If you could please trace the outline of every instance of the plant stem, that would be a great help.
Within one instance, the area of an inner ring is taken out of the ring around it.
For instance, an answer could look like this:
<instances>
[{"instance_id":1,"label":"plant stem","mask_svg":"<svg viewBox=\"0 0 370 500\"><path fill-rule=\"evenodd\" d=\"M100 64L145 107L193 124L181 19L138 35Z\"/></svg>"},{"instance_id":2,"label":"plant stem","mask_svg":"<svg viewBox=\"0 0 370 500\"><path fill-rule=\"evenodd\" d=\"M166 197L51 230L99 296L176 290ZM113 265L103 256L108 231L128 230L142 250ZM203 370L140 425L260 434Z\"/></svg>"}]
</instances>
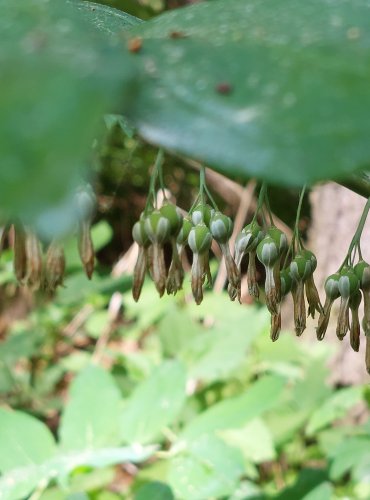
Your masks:
<instances>
[{"instance_id":1,"label":"plant stem","mask_svg":"<svg viewBox=\"0 0 370 500\"><path fill-rule=\"evenodd\" d=\"M359 248L361 236L363 231L370 208L370 197L369 197L365 206L355 233L352 239L345 259L340 267L340 271L349 259L350 260L352 252L356 246ZM360 251L359 253L360 257L361 255Z\"/></svg>"},{"instance_id":2,"label":"plant stem","mask_svg":"<svg viewBox=\"0 0 370 500\"><path fill-rule=\"evenodd\" d=\"M147 214L150 208L156 205L156 182L159 175L159 178L164 197L165 199L165 195L163 181L162 167L164 155L162 149L159 149L157 155L150 180L149 191L144 213Z\"/></svg>"}]
</instances>

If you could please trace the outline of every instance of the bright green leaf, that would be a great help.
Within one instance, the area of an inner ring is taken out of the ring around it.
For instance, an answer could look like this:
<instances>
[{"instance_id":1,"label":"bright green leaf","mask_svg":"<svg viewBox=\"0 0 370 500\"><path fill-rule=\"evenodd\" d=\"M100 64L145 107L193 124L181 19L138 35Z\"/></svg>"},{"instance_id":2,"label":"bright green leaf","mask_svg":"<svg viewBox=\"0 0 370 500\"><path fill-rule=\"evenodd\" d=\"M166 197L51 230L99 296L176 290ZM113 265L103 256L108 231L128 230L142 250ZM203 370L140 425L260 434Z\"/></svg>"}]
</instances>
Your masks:
<instances>
[{"instance_id":1,"label":"bright green leaf","mask_svg":"<svg viewBox=\"0 0 370 500\"><path fill-rule=\"evenodd\" d=\"M45 425L34 417L18 411L11 411L0 408L0 472L5 473L15 468L40 464L51 457L55 454L55 442L51 433Z\"/></svg>"},{"instance_id":2,"label":"bright green leaf","mask_svg":"<svg viewBox=\"0 0 370 500\"><path fill-rule=\"evenodd\" d=\"M134 500L174 500L173 494L169 486L160 482L156 481L152 482L146 484L139 488L135 494Z\"/></svg>"},{"instance_id":3,"label":"bright green leaf","mask_svg":"<svg viewBox=\"0 0 370 500\"><path fill-rule=\"evenodd\" d=\"M122 414L120 426L121 428L121 437L125 442L132 443L146 443L151 442L159 438L162 430L176 419L183 405L186 396L185 391L186 375L183 366L179 363L175 361L169 361L164 363L154 370L150 377L138 386L126 403Z\"/></svg>"},{"instance_id":4,"label":"bright green leaf","mask_svg":"<svg viewBox=\"0 0 370 500\"><path fill-rule=\"evenodd\" d=\"M316 487L301 499L304 500L331 500L333 497L333 487L330 483L326 482L324 482Z\"/></svg>"},{"instance_id":5,"label":"bright green leaf","mask_svg":"<svg viewBox=\"0 0 370 500\"><path fill-rule=\"evenodd\" d=\"M124 12L105 5L103 5L93 2L77 0L73 0L69 3L75 4L87 20L95 25L98 29L106 34L113 35L119 34L123 31L142 22L141 20Z\"/></svg>"},{"instance_id":6,"label":"bright green leaf","mask_svg":"<svg viewBox=\"0 0 370 500\"><path fill-rule=\"evenodd\" d=\"M59 202L76 184L79 173L90 153L92 141L97 136L102 114L109 108L124 81L134 74L129 60L120 65L121 51L117 45L108 41L82 18L81 13L63 1L29 0L23 3L6 0L1 3L0 30L1 37L0 60L2 76L0 88L0 106L1 110L0 131L0 196L2 210L9 212L15 210L29 216Z\"/></svg>"},{"instance_id":7,"label":"bright green leaf","mask_svg":"<svg viewBox=\"0 0 370 500\"><path fill-rule=\"evenodd\" d=\"M370 439L364 437L363 439L354 437L355 438L348 438L341 443L332 453L332 462L330 466L330 478L333 480L338 480L346 473L358 464L370 456Z\"/></svg>"},{"instance_id":8,"label":"bright green leaf","mask_svg":"<svg viewBox=\"0 0 370 500\"><path fill-rule=\"evenodd\" d=\"M347 175L360 168L364 169L370 165L370 142L368 138L368 110L370 106L369 80L370 76L370 36L368 28L368 4L366 0L344 0L340 2L325 2L314 0L308 2L264 0L215 0L172 11L133 28L128 36L143 36L143 49L132 57L141 76L137 79L135 96L123 110L143 137L153 143L206 162L224 173L242 177L256 176L272 182L293 185Z\"/></svg>"},{"instance_id":9,"label":"bright green leaf","mask_svg":"<svg viewBox=\"0 0 370 500\"><path fill-rule=\"evenodd\" d=\"M342 389L333 394L328 400L313 413L308 423L306 431L307 435L311 436L315 434L318 430L322 429L335 420L344 417L349 409L362 400L362 387L350 387L348 388Z\"/></svg>"},{"instance_id":10,"label":"bright green leaf","mask_svg":"<svg viewBox=\"0 0 370 500\"><path fill-rule=\"evenodd\" d=\"M284 380L278 377L266 376L253 383L242 395L223 400L191 420L182 432L181 437L187 440L193 439L204 434L210 434L218 430L240 428L272 407L277 401L281 395L284 385Z\"/></svg>"},{"instance_id":11,"label":"bright green leaf","mask_svg":"<svg viewBox=\"0 0 370 500\"><path fill-rule=\"evenodd\" d=\"M119 420L121 405L121 397L113 378L108 372L96 366L89 366L74 379L69 390L69 398L62 416L60 429L59 431L62 450L89 450L117 444Z\"/></svg>"},{"instance_id":12,"label":"bright green leaf","mask_svg":"<svg viewBox=\"0 0 370 500\"><path fill-rule=\"evenodd\" d=\"M213 436L203 436L189 444L188 449L180 455L175 457L170 463L169 478L169 482L177 498L184 500L188 500L226 497L235 491L238 481L244 471L243 459L239 450L228 446L221 440Z\"/></svg>"},{"instance_id":13,"label":"bright green leaf","mask_svg":"<svg viewBox=\"0 0 370 500\"><path fill-rule=\"evenodd\" d=\"M263 462L273 460L276 455L272 438L271 433L265 423L260 418L256 418L241 428L239 429L231 429L219 432L219 434L226 443L236 448L240 449L245 459L257 464Z\"/></svg>"}]
</instances>

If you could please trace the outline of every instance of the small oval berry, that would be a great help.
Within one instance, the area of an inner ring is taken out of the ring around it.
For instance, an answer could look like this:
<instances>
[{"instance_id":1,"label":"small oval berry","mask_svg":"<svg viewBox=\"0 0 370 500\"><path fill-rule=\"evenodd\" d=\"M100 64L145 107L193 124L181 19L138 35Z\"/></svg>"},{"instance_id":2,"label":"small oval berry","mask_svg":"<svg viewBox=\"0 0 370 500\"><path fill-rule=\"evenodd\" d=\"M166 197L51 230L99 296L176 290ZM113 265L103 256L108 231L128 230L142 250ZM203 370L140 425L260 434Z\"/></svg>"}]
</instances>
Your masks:
<instances>
[{"instance_id":1,"label":"small oval berry","mask_svg":"<svg viewBox=\"0 0 370 500\"><path fill-rule=\"evenodd\" d=\"M368 263L363 260L361 260L355 265L354 270L360 282L360 287L365 290L370 288L370 267Z\"/></svg>"},{"instance_id":2,"label":"small oval berry","mask_svg":"<svg viewBox=\"0 0 370 500\"><path fill-rule=\"evenodd\" d=\"M204 223L199 223L192 228L189 234L188 239L188 243L193 253L201 254L205 252L209 251L212 243L212 237L211 233L208 228Z\"/></svg>"},{"instance_id":3,"label":"small oval berry","mask_svg":"<svg viewBox=\"0 0 370 500\"><path fill-rule=\"evenodd\" d=\"M138 220L134 225L132 231L132 235L134 240L138 245L142 247L146 247L149 245L150 241L145 229L145 221L143 220Z\"/></svg>"},{"instance_id":4,"label":"small oval berry","mask_svg":"<svg viewBox=\"0 0 370 500\"><path fill-rule=\"evenodd\" d=\"M277 244L271 236L267 236L257 245L257 256L260 262L264 265L270 267L274 265L280 256Z\"/></svg>"},{"instance_id":5,"label":"small oval berry","mask_svg":"<svg viewBox=\"0 0 370 500\"><path fill-rule=\"evenodd\" d=\"M187 243L188 237L193 225L189 217L188 216L183 219L182 226L179 233L178 234L176 241L178 244L183 245Z\"/></svg>"},{"instance_id":6,"label":"small oval berry","mask_svg":"<svg viewBox=\"0 0 370 500\"><path fill-rule=\"evenodd\" d=\"M161 214L159 210L155 210L146 218L145 223L145 230L149 238L152 243L156 243L163 244L168 238L170 234L170 223L168 219Z\"/></svg>"},{"instance_id":7,"label":"small oval berry","mask_svg":"<svg viewBox=\"0 0 370 500\"><path fill-rule=\"evenodd\" d=\"M308 277L312 274L312 268L310 259L305 258L302 254L297 254L290 264L289 269L293 280L298 282L301 281L306 281Z\"/></svg>"},{"instance_id":8,"label":"small oval berry","mask_svg":"<svg viewBox=\"0 0 370 500\"><path fill-rule=\"evenodd\" d=\"M171 203L165 203L160 209L160 213L169 220L170 224L170 231L171 235L176 236L179 232L182 226L183 217L179 208Z\"/></svg>"},{"instance_id":9,"label":"small oval berry","mask_svg":"<svg viewBox=\"0 0 370 500\"><path fill-rule=\"evenodd\" d=\"M198 225L197 224L202 222L208 226L211 218L214 212L214 210L207 204L198 204L194 209L191 214L192 221L194 225Z\"/></svg>"},{"instance_id":10,"label":"small oval berry","mask_svg":"<svg viewBox=\"0 0 370 500\"><path fill-rule=\"evenodd\" d=\"M215 212L212 216L210 220L209 227L212 235L215 240L219 243L226 243L229 239L232 233L233 227L233 223L230 217L225 215L220 212Z\"/></svg>"},{"instance_id":11,"label":"small oval berry","mask_svg":"<svg viewBox=\"0 0 370 500\"><path fill-rule=\"evenodd\" d=\"M338 273L334 273L327 278L324 285L325 291L326 294L329 299L333 300L337 299L340 295L339 288L339 284L340 274Z\"/></svg>"},{"instance_id":12,"label":"small oval berry","mask_svg":"<svg viewBox=\"0 0 370 500\"><path fill-rule=\"evenodd\" d=\"M286 251L288 247L288 243L287 238L284 232L283 232L274 226L271 226L267 231L268 236L270 236L275 242L277 244L280 255L285 251Z\"/></svg>"},{"instance_id":13,"label":"small oval berry","mask_svg":"<svg viewBox=\"0 0 370 500\"><path fill-rule=\"evenodd\" d=\"M343 269L340 273L340 279L339 277L338 287L340 295L344 298L348 298L359 290L360 283L358 278L356 274L352 268L348 267Z\"/></svg>"},{"instance_id":14,"label":"small oval berry","mask_svg":"<svg viewBox=\"0 0 370 500\"><path fill-rule=\"evenodd\" d=\"M290 272L290 268L286 268L280 272L281 290L281 292L282 296L286 295L291 291L293 282Z\"/></svg>"}]
</instances>

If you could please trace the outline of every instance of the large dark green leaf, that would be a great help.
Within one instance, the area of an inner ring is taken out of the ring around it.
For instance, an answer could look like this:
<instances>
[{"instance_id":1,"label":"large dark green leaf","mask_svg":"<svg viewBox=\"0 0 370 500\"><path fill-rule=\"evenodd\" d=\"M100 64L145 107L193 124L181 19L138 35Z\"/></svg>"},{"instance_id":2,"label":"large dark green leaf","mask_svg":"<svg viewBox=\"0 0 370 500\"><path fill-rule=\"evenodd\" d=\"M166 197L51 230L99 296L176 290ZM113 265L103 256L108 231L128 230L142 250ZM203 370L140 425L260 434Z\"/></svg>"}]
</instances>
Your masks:
<instances>
[{"instance_id":1,"label":"large dark green leaf","mask_svg":"<svg viewBox=\"0 0 370 500\"><path fill-rule=\"evenodd\" d=\"M132 29L129 36L143 36L142 50L132 56L141 72L130 106L123 109L144 138L154 143L207 162L222 172L246 177L253 175L284 184L299 184L329 177L339 177L370 165L370 143L368 136L370 97L370 33L368 29L369 8L367 0L339 0L335 2L319 0L307 2L264 0L219 0L172 11Z\"/></svg>"},{"instance_id":2,"label":"large dark green leaf","mask_svg":"<svg viewBox=\"0 0 370 500\"><path fill-rule=\"evenodd\" d=\"M103 113L108 111L127 75L131 75L130 61L120 65L122 49L116 42L111 42L83 19L81 13L65 1L30 0L19 2L5 0L1 2L0 19L0 63L1 71L0 96L0 203L3 211L22 210L26 212L40 210L62 198L76 182L77 175L86 162Z\"/></svg>"},{"instance_id":3,"label":"large dark green leaf","mask_svg":"<svg viewBox=\"0 0 370 500\"><path fill-rule=\"evenodd\" d=\"M72 0L71 3L74 3L81 12L82 12L86 19L93 23L99 30L107 34L112 35L118 34L123 30L138 24L142 21L137 18L119 10L103 5L92 2L77 0Z\"/></svg>"}]
</instances>

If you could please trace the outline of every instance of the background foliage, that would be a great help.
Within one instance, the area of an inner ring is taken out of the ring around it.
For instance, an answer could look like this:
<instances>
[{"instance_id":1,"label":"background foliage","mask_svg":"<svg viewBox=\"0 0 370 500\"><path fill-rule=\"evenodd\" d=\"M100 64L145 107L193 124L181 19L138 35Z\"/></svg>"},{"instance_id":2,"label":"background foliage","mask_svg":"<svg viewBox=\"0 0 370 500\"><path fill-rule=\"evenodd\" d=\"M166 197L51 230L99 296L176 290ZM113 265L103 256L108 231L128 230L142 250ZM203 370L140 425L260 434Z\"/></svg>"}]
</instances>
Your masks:
<instances>
[{"instance_id":1,"label":"background foliage","mask_svg":"<svg viewBox=\"0 0 370 500\"><path fill-rule=\"evenodd\" d=\"M254 174L290 185L348 173L368 165L367 113L369 53L366 27L367 9L365 1L311 2L307 5L287 4L234 0L212 2L174 11L142 24L133 15L146 20L183 2L117 0L109 3L130 15L86 2L14 2L2 1L0 61L4 76L0 85L0 151L1 155L0 190L2 214L40 215L39 226L66 231L73 220L68 195L90 164L98 176L99 214L92 233L99 258L98 272L89 283L80 270L74 241L65 240L68 270L66 284L52 299L18 290L12 274L11 251L3 251L0 276L2 304L0 358L0 500L117 499L293 499L370 498L369 387L332 387L326 384L329 347L295 340L288 332L273 346L268 338L268 321L264 308L236 306L221 295L208 294L200 308L187 300L189 288L175 298L158 300L151 285L146 286L139 305L130 297L131 276L113 278L108 267L130 243L130 227L142 209L147 185L147 171L155 152L134 135L133 124L142 137L181 153L200 158L241 181ZM165 167L166 181L182 206L188 206L197 177L176 156ZM276 206L287 222L293 217L288 201L295 197L295 191L276 192ZM142 36L144 48L137 55L127 51L127 39ZM114 292L122 293L122 309L114 314ZM219 83L230 85L227 93L217 91Z\"/></svg>"}]
</instances>

